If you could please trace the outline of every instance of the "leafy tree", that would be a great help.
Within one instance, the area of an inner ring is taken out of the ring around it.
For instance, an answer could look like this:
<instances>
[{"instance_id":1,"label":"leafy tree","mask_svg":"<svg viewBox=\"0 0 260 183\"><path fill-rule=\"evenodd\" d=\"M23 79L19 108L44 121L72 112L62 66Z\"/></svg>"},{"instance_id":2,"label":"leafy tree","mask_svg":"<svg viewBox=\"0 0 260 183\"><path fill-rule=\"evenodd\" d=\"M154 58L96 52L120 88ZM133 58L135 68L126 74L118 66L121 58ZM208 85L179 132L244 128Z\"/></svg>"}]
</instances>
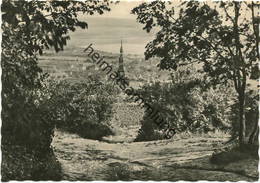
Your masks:
<instances>
[{"instance_id":1,"label":"leafy tree","mask_svg":"<svg viewBox=\"0 0 260 183\"><path fill-rule=\"evenodd\" d=\"M40 124L45 124L49 118L45 118L45 121L39 118L39 115L49 112L48 107L43 109L41 105L37 102L41 97L40 93L43 92L43 81L46 76L37 64L37 56L43 53L43 49L48 49L52 47L57 51L63 50L64 47L69 39L68 35L69 31L75 31L77 27L87 29L87 23L79 20L78 14L82 13L91 15L95 13L103 14L105 11L109 11L109 3L107 0L103 1L92 0L84 1L27 1L23 0L19 1L4 0L1 7L2 13L2 28L3 32L2 37L2 60L1 64L3 72L2 77L2 114L3 124L2 128L3 140L13 138L12 142L16 142L22 133L32 140L37 141L33 139L33 135L29 135L31 131L36 131L35 120L39 121ZM53 129L53 125L47 125L42 132L45 133L46 128ZM29 114L25 117L22 117L24 114ZM37 131L35 135L41 135Z\"/></svg>"},{"instance_id":2,"label":"leafy tree","mask_svg":"<svg viewBox=\"0 0 260 183\"><path fill-rule=\"evenodd\" d=\"M237 94L237 99L239 102L239 140L241 147L245 142L245 132L246 128L244 107L245 103L245 93L249 79L256 79L259 72L258 68L259 56L259 25L260 19L256 15L257 5L252 2L200 2L190 1L177 4L173 4L169 2L155 1L147 3L143 3L132 10L132 13L137 15L137 20L144 25L144 29L148 32L155 27L159 27L156 38L147 45L145 55L147 59L156 56L161 58L159 65L160 69L175 70L180 66L195 63L202 63L202 70L210 76L210 80L213 85L220 84L226 84L232 80Z\"/></svg>"}]
</instances>

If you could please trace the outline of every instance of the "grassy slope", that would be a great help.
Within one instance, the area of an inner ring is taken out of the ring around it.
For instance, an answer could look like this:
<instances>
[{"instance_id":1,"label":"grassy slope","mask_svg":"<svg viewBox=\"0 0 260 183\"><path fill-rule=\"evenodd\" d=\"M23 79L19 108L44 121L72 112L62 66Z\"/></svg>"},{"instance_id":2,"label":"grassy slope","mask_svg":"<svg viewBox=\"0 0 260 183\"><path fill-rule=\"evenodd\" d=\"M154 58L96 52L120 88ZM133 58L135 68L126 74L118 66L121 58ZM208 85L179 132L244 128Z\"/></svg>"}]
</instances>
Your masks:
<instances>
[{"instance_id":1,"label":"grassy slope","mask_svg":"<svg viewBox=\"0 0 260 183\"><path fill-rule=\"evenodd\" d=\"M201 180L222 181L256 181L258 174L257 168L258 160L250 158L232 163L219 165L211 164L209 159L214 150L222 146L222 142L226 141L228 137L219 136L189 137L178 139L146 142L130 143L109 143L84 139L76 135L56 131L53 143L55 149L55 153L62 166L63 172L63 180L111 180L109 181L123 180L127 181L134 180L154 180L161 181L165 180L172 181L182 180L191 181Z\"/></svg>"}]
</instances>

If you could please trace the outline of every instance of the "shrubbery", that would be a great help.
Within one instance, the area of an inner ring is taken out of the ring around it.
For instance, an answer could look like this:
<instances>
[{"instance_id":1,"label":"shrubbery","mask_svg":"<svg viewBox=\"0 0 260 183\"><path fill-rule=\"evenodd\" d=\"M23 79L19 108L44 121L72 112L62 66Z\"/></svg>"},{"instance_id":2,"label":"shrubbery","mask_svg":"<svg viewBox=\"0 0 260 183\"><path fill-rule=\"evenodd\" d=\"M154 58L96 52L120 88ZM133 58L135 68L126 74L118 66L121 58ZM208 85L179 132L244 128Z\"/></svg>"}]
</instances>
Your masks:
<instances>
[{"instance_id":1,"label":"shrubbery","mask_svg":"<svg viewBox=\"0 0 260 183\"><path fill-rule=\"evenodd\" d=\"M60 166L53 153L51 146L55 126L62 129L75 133L87 138L96 139L100 139L104 136L113 134L109 122L112 115L112 106L117 92L111 84L104 84L96 80L90 79L84 83L54 82L50 79L45 78L38 83L39 87L34 89L22 88L16 88L15 93L9 93L3 92L2 129L2 146L3 153L2 176L3 180L22 180L26 179L33 180L60 180ZM4 85L4 91L9 89ZM18 153L12 152L15 148ZM17 95L16 99L13 95Z\"/></svg>"},{"instance_id":2,"label":"shrubbery","mask_svg":"<svg viewBox=\"0 0 260 183\"><path fill-rule=\"evenodd\" d=\"M54 133L55 121L55 112L51 103L51 99L53 95L52 91L49 90L48 81L43 80L37 82L38 86L33 88L15 83L13 85L3 84L2 101L2 159L3 157L1 170L2 180L6 181L11 180L60 180L60 166L55 156L51 147L52 138ZM4 79L6 79L6 75L4 75Z\"/></svg>"},{"instance_id":3,"label":"shrubbery","mask_svg":"<svg viewBox=\"0 0 260 183\"><path fill-rule=\"evenodd\" d=\"M185 70L179 71L172 75L172 83L156 83L144 86L138 91L144 100L156 109L158 109L160 114L168 124L179 133L185 131L206 133L210 131L214 131L217 129L226 130L231 129L231 123L229 119L231 112L231 106L233 102L234 93L230 87L207 88L202 75L195 73L194 68L190 68ZM144 140L154 140L163 138L161 133L157 126L145 114L142 124L139 135L137 138L139 141Z\"/></svg>"},{"instance_id":4,"label":"shrubbery","mask_svg":"<svg viewBox=\"0 0 260 183\"><path fill-rule=\"evenodd\" d=\"M3 98L2 107L3 105L2 116L2 144L13 144L25 146L31 149L37 149L41 151L49 151L52 139L55 123L52 108L50 101L52 94L49 90L45 80L38 83L40 87L32 89L23 87L19 88L13 87L13 93L8 93L4 90L10 89L5 85L3 88L3 92L2 94Z\"/></svg>"},{"instance_id":5,"label":"shrubbery","mask_svg":"<svg viewBox=\"0 0 260 183\"><path fill-rule=\"evenodd\" d=\"M142 121L141 119L141 127L138 132L138 134L135 140L134 140L135 142L146 141L161 140L165 138L165 134L161 131L160 130L156 124L146 115L145 114Z\"/></svg>"},{"instance_id":6,"label":"shrubbery","mask_svg":"<svg viewBox=\"0 0 260 183\"><path fill-rule=\"evenodd\" d=\"M58 83L55 87L56 94L53 100L54 105L56 105L57 125L58 128L71 132L76 133L83 137L93 139L100 139L104 136L113 134L109 122L113 114L112 108L112 104L114 103L117 91L112 84L108 83L105 84L97 80L89 79L88 81L79 83L71 83L64 81Z\"/></svg>"},{"instance_id":7,"label":"shrubbery","mask_svg":"<svg viewBox=\"0 0 260 183\"><path fill-rule=\"evenodd\" d=\"M2 146L2 157L4 157L2 160L2 165L1 169L2 181L16 180L20 181L25 180L32 180L36 181L43 180L50 180L57 181L61 180L61 166L54 154L52 150L48 153L39 155L39 151L32 150L27 148L23 146L17 146L11 145L13 146Z\"/></svg>"}]
</instances>

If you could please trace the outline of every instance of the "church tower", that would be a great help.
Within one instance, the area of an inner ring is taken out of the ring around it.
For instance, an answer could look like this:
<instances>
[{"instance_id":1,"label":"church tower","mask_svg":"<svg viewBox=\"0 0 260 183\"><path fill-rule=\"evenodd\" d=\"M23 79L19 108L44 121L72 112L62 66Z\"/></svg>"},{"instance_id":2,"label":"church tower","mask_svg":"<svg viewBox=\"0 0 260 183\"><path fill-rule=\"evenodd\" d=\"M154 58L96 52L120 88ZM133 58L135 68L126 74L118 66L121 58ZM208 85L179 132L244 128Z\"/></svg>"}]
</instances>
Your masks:
<instances>
[{"instance_id":1,"label":"church tower","mask_svg":"<svg viewBox=\"0 0 260 183\"><path fill-rule=\"evenodd\" d=\"M124 78L125 76L124 68L123 63L123 53L122 40L121 41L120 54L119 61L119 65L118 72L119 76Z\"/></svg>"}]
</instances>

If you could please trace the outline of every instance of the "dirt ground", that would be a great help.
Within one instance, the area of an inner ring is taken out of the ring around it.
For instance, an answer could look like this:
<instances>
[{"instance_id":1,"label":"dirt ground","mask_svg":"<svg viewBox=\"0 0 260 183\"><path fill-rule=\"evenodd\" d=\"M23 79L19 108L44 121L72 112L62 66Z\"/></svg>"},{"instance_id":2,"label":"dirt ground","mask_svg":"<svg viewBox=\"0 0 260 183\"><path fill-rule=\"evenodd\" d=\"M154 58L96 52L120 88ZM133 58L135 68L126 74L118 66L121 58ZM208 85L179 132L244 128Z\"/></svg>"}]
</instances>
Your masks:
<instances>
[{"instance_id":1,"label":"dirt ground","mask_svg":"<svg viewBox=\"0 0 260 183\"><path fill-rule=\"evenodd\" d=\"M91 181L96 180L105 180L110 181L123 180L127 181L134 180L139 180L176 181L180 180L193 181L199 180L230 181L256 181L258 176L258 161L253 159L242 160L238 162L225 165L217 165L211 164L209 160L210 156L213 152L224 141L228 139L225 137L191 137L178 139L144 142L129 142L132 140L121 140L127 138L119 136L109 137L105 139L107 141L98 141L81 138L77 135L59 131L56 131L53 143L55 154L62 166L63 180L87 180ZM133 138L131 135L129 138Z\"/></svg>"}]
</instances>

